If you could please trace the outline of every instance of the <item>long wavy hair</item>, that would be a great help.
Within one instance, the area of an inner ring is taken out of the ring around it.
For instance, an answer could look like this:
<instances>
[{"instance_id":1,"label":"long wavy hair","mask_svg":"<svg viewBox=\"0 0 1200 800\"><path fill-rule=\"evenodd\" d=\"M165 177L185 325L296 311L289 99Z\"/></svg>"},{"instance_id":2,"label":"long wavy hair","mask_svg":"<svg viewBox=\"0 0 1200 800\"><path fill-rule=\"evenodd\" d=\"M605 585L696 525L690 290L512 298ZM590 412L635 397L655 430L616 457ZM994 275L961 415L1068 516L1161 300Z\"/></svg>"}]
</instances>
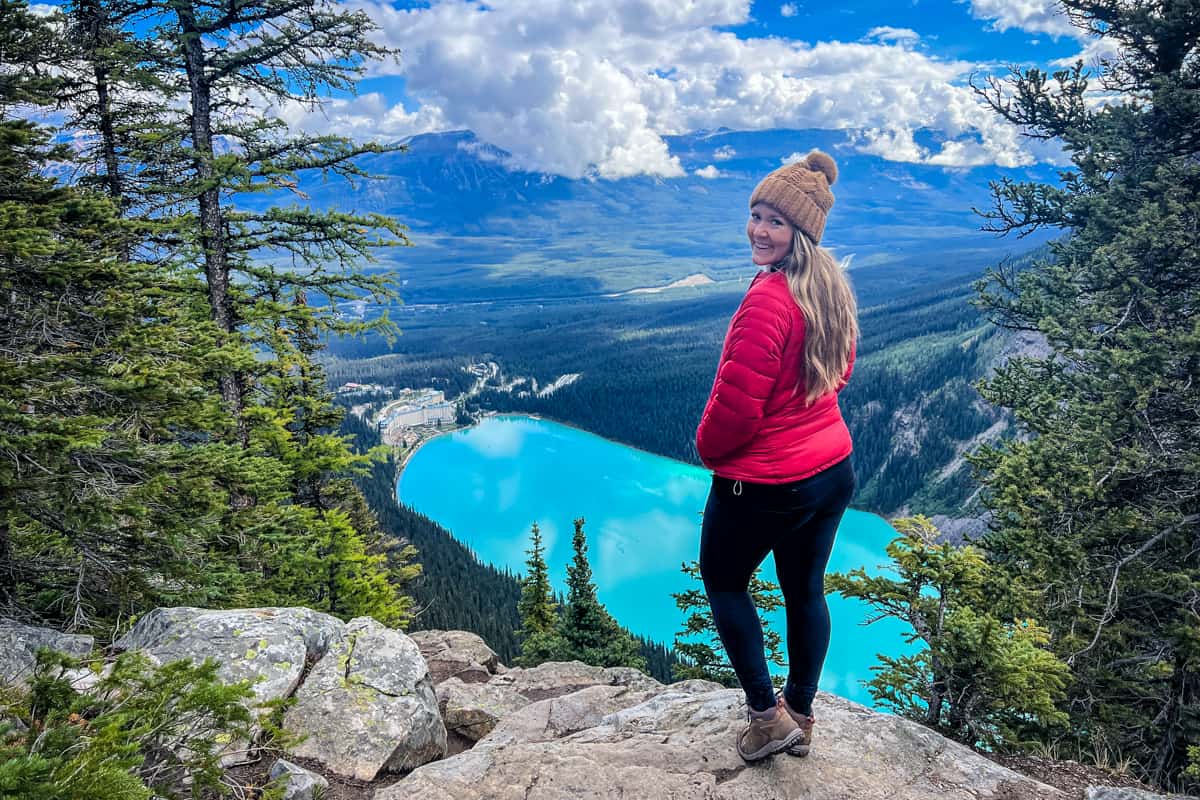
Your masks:
<instances>
[{"instance_id":1,"label":"long wavy hair","mask_svg":"<svg viewBox=\"0 0 1200 800\"><path fill-rule=\"evenodd\" d=\"M815 400L838 387L849 363L852 346L858 338L857 303L845 271L826 248L820 247L799 229L794 229L791 253L773 268L784 272L793 298L803 312L805 323L804 360L802 379L807 403L811 405Z\"/></svg>"}]
</instances>

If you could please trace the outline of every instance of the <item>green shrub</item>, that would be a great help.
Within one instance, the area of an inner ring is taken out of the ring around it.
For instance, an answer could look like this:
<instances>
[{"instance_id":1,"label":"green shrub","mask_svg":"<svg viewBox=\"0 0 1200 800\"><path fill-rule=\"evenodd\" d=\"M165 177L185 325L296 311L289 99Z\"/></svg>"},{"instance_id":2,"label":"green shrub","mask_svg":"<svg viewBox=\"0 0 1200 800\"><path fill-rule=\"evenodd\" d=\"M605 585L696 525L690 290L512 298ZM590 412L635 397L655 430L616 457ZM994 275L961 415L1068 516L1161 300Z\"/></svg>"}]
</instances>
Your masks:
<instances>
[{"instance_id":1,"label":"green shrub","mask_svg":"<svg viewBox=\"0 0 1200 800\"><path fill-rule=\"evenodd\" d=\"M826 591L860 599L879 612L871 621L894 616L912 627L908 642L920 641L924 647L914 655L878 656L882 665L871 668L877 675L865 684L876 701L968 745L998 746L1018 744L1036 739L1036 733L1065 723L1067 717L1056 705L1064 699L1070 669L1049 650L1049 633L1033 619L1002 618L999 599L1008 588L978 548L934 543L938 531L925 516L893 520L900 535L886 547L898 579L867 575L862 568L826 576Z\"/></svg>"},{"instance_id":2,"label":"green shrub","mask_svg":"<svg viewBox=\"0 0 1200 800\"><path fill-rule=\"evenodd\" d=\"M78 669L81 663L61 654L42 651L29 689L0 700L0 735L0 798L27 800L149 800L153 798L211 797L225 793L219 759L222 748L232 743L249 741L254 720L244 701L253 696L247 681L227 686L216 677L217 663L209 659L198 666L185 660L154 668L141 653L125 653L103 671L94 687L82 692L73 688L68 671Z\"/></svg>"}]
</instances>

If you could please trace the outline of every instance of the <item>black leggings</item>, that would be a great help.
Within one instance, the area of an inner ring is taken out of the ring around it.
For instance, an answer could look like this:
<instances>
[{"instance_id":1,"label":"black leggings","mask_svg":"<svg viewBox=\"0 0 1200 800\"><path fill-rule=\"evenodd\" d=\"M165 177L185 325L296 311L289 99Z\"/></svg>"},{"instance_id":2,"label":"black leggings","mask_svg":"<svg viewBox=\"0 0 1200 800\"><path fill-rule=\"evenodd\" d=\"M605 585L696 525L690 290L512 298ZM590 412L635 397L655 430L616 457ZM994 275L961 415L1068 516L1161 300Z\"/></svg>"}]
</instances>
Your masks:
<instances>
[{"instance_id":1,"label":"black leggings","mask_svg":"<svg viewBox=\"0 0 1200 800\"><path fill-rule=\"evenodd\" d=\"M784 691L788 704L798 711L809 713L830 640L830 618L824 592L824 574L840 521L855 489L856 480L849 457L814 476L788 484L760 484L714 477L703 517L699 568L711 606L715 626L752 709L762 711L776 702L764 652L763 632L748 590L750 578L769 552L773 552L786 612L786 640L789 672Z\"/></svg>"}]
</instances>

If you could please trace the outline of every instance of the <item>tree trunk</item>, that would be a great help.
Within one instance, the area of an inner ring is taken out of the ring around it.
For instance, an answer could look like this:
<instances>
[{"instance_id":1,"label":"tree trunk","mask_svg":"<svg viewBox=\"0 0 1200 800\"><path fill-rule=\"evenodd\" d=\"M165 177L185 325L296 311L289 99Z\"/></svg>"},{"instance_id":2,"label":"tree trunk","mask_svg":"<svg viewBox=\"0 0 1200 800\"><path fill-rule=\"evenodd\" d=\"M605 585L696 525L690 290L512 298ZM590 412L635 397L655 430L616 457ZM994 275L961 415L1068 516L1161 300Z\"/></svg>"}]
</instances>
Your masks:
<instances>
[{"instance_id":1,"label":"tree trunk","mask_svg":"<svg viewBox=\"0 0 1200 800\"><path fill-rule=\"evenodd\" d=\"M114 118L110 93L109 69L103 53L110 37L105 35L111 30L99 4L93 1L79 3L78 14L86 35L86 47L90 50L89 59L91 63L97 98L96 111L101 142L101 152L104 169L104 182L107 192L123 212L127 201L123 194L123 188L117 151Z\"/></svg>"},{"instance_id":2,"label":"tree trunk","mask_svg":"<svg viewBox=\"0 0 1200 800\"><path fill-rule=\"evenodd\" d=\"M105 182L108 192L123 214L128 201L124 196L116 145L116 141L108 82L108 69L97 63L94 69L94 76L96 83L98 114L103 159L105 168Z\"/></svg>"},{"instance_id":3,"label":"tree trunk","mask_svg":"<svg viewBox=\"0 0 1200 800\"><path fill-rule=\"evenodd\" d=\"M198 197L201 245L203 249L208 296L213 319L223 332L234 334L236 319L229 294L230 280L227 245L220 206L219 184L214 179L214 155L211 127L211 86L206 70L206 57L201 33L198 28L192 3L185 1L175 5L181 31L181 44L188 80L191 105L191 131L196 177L203 188ZM243 414L243 381L241 375L235 372L219 376L219 387L227 412L236 420L238 440L246 448L249 440L247 424Z\"/></svg>"},{"instance_id":4,"label":"tree trunk","mask_svg":"<svg viewBox=\"0 0 1200 800\"><path fill-rule=\"evenodd\" d=\"M940 725L942 708L944 704L944 695L943 691L944 683L942 666L939 659L931 653L931 670L930 695L927 699L928 707L926 722L927 726L935 729Z\"/></svg>"},{"instance_id":5,"label":"tree trunk","mask_svg":"<svg viewBox=\"0 0 1200 800\"><path fill-rule=\"evenodd\" d=\"M1150 778L1155 786L1166 786L1171 776L1179 773L1187 761L1178 737L1186 723L1182 718L1185 708L1194 708L1198 701L1197 674L1188 670L1184 655L1176 653L1174 674L1170 683L1170 694L1166 706L1155 721L1162 720L1163 735L1158 739L1150 769Z\"/></svg>"}]
</instances>

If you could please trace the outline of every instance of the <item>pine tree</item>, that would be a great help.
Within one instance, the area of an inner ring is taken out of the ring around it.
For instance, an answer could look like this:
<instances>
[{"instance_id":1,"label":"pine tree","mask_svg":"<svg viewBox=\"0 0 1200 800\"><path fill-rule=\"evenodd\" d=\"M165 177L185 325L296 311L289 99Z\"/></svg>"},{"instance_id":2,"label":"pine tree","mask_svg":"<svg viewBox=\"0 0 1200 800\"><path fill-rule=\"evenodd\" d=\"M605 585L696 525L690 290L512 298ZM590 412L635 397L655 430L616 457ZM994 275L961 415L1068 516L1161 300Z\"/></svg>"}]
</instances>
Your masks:
<instances>
[{"instance_id":1,"label":"pine tree","mask_svg":"<svg viewBox=\"0 0 1200 800\"><path fill-rule=\"evenodd\" d=\"M61 78L56 94L58 103L70 114L64 126L80 133L72 160L79 169L79 185L98 189L112 200L122 215L145 213L146 193L158 179L157 170L136 161L143 140L155 139L163 128L170 102L179 97L182 87L166 65L165 42L157 37L138 36L128 28L142 21L151 8L110 0L74 0L65 4L56 22L66 33L55 53L55 64Z\"/></svg>"},{"instance_id":2,"label":"pine tree","mask_svg":"<svg viewBox=\"0 0 1200 800\"><path fill-rule=\"evenodd\" d=\"M886 547L897 578L867 575L863 568L826 575L826 589L866 602L877 611L867 624L889 617L902 620L914 631L905 637L909 643L919 641L923 647L916 654L896 657L879 654L880 666L871 667L877 675L866 683L874 700L970 746L998 747L1027 741L1035 734L1060 729L1067 716L1055 706L1062 699L1070 670L1047 649L1048 632L1033 619L1005 620L994 613L1005 587L977 547L934 543L939 533L927 517L893 519L892 523L900 535Z\"/></svg>"},{"instance_id":3,"label":"pine tree","mask_svg":"<svg viewBox=\"0 0 1200 800\"><path fill-rule=\"evenodd\" d=\"M573 550L572 562L567 567L568 595L560 626L561 636L564 643L563 660L573 659L600 666L627 666L645 670L645 659L640 656L640 648L635 638L620 626L599 601L588 558L584 518L574 519Z\"/></svg>"},{"instance_id":4,"label":"pine tree","mask_svg":"<svg viewBox=\"0 0 1200 800\"><path fill-rule=\"evenodd\" d=\"M278 205L279 193L295 190L300 172L316 170L350 179L365 177L353 159L388 149L335 136L293 135L273 111L288 103L317 104L322 92L351 89L366 60L391 54L368 39L373 26L365 14L324 0L242 2L190 0L172 5L172 15L155 17L159 34L174 45L157 66L173 73L184 88L176 104L183 112L163 117L164 135L140 142L138 153L159 177L154 202L174 214L174 224L165 241L185 264L197 266L211 316L225 343L213 355L215 386L234 425L229 440L247 452L265 455L266 491L254 484L230 489L230 526L240 532L230 548L234 557L262 563L269 579L258 585L260 602L298 601L337 610L351 594L360 598L346 608L375 607L391 620L403 618L394 605L402 599L389 584L384 559L365 556L362 532L353 531L324 488L330 482L365 469L366 460L334 433L342 411L333 405L315 358L322 337L394 332L385 314L363 322L337 313L337 302L367 296L381 303L395 298L390 276L362 269L378 249L406 243L401 225L387 216ZM281 469L291 491L280 496L269 475ZM350 593L342 578L348 573L363 584ZM391 596L361 597L368 584ZM256 97L257 112L246 114L245 97ZM324 574L319 587L302 578ZM313 559L321 563L319 570L304 569ZM335 562L342 556L353 560L353 567ZM337 493L354 491L343 483Z\"/></svg>"},{"instance_id":5,"label":"pine tree","mask_svg":"<svg viewBox=\"0 0 1200 800\"><path fill-rule=\"evenodd\" d=\"M363 272L357 265L377 248L406 242L401 226L389 217L273 205L264 210L252 210L251 195L295 190L299 171L314 170L350 178L364 176L354 164L355 157L386 149L372 144L359 145L339 136L291 135L285 123L268 110L291 103L314 105L325 91L351 90L366 60L392 54L367 38L374 26L364 12L349 10L330 0L188 1L173 4L168 15L156 15L157 34L172 44L165 66L185 81L180 110L143 158L159 167L161 198L189 224L180 229L182 252L201 267L212 318L230 342L266 346L277 320L290 314L309 314L321 333L355 334L367 330L389 330L386 317L367 322L347 320L334 313L336 302L365 295L391 298L391 279ZM250 446L256 365L235 351L220 365L218 381L227 412L237 421L237 440L245 447ZM320 313L291 301L305 290L326 301ZM259 112L247 115L247 97L253 97ZM240 194L246 198L235 207L233 197ZM263 294L281 299L262 303Z\"/></svg>"},{"instance_id":6,"label":"pine tree","mask_svg":"<svg viewBox=\"0 0 1200 800\"><path fill-rule=\"evenodd\" d=\"M993 187L995 207L986 214L991 230L1027 232L1043 227L1063 229L1049 256L1023 272L999 267L980 283L979 305L1002 327L1041 333L1052 351L1048 357L1014 357L981 387L987 400L1013 410L1023 435L974 456L996 522L984 545L1024 597L1035 598L1024 611L1048 626L1054 649L1073 669L1067 705L1079 750L1130 760L1140 777L1167 788L1197 788L1196 778L1185 777L1189 749L1200 743L1200 627L1196 588L1200 583L1200 342L1200 138L1200 53L1200 5L1193 1L1161 3L1065 0L1062 5L1075 25L1116 45L1116 54L1098 64L1096 80L1111 95L1093 103L1094 81L1081 65L1049 75L1034 68L978 88L997 113L1037 138L1058 141L1073 161L1057 186L1005 181Z\"/></svg>"},{"instance_id":7,"label":"pine tree","mask_svg":"<svg viewBox=\"0 0 1200 800\"><path fill-rule=\"evenodd\" d=\"M388 625L404 626L411 620L411 598L403 596L402 587L419 573L419 566L408 563L416 554L411 546L392 548L389 556L382 553L378 524L357 487L345 476L366 474L370 461L386 458L386 448L380 446L359 455L351 445L349 438L338 433L344 411L335 404L316 356L321 347L313 320L302 313L288 320L277 320L271 341L272 369L259 380L273 413L270 418L277 427L275 435L265 439L268 453L289 467L291 478L291 504L295 523L277 528L263 537L283 558L268 557L266 562L273 567L266 587L288 602L297 602L347 618L368 615ZM307 305L302 292L293 302L299 308Z\"/></svg>"},{"instance_id":8,"label":"pine tree","mask_svg":"<svg viewBox=\"0 0 1200 800\"><path fill-rule=\"evenodd\" d=\"M386 274L368 274L360 267L378 249L406 243L402 226L388 216L280 205L279 198L296 191L300 173L314 170L351 179L367 176L354 164L357 156L391 149L334 136L293 135L277 113L287 104L319 105L323 92L352 89L365 61L391 54L368 39L373 26L365 15L324 0L244 2L184 2L162 9L122 0L77 0L69 8L71 25L70 90L59 99L72 105L74 123L97 142L84 150L104 185L125 207L141 214L156 256L194 274L224 342L210 356L216 384L234 426L232 439L250 450L254 426L262 416L261 374L268 371L282 322L305 317L319 335L395 331L385 314L363 322L336 313L337 302L367 296L383 301L394 298L393 284ZM112 124L117 111L135 116L136 130ZM235 499L242 508L260 501L253 492Z\"/></svg>"},{"instance_id":9,"label":"pine tree","mask_svg":"<svg viewBox=\"0 0 1200 800\"><path fill-rule=\"evenodd\" d=\"M707 595L702 586L672 594L677 606L686 616L683 629L674 637L674 647L678 660L671 671L675 680L698 679L711 680L727 686L738 686L738 680L717 633ZM761 578L761 568L752 575L748 590L759 613L759 622L763 629L767 663L785 666L781 635L771 627L766 615L784 606L778 584ZM700 581L699 561L681 564L681 572L695 580ZM773 676L772 681L781 687L781 679Z\"/></svg>"},{"instance_id":10,"label":"pine tree","mask_svg":"<svg viewBox=\"0 0 1200 800\"><path fill-rule=\"evenodd\" d=\"M518 613L522 627L516 632L521 642L521 653L515 662L522 666L533 666L558 657L564 647L559 635L558 606L554 599L549 577L540 530L535 521L531 528L526 574L521 581L521 594L518 604Z\"/></svg>"},{"instance_id":11,"label":"pine tree","mask_svg":"<svg viewBox=\"0 0 1200 800\"><path fill-rule=\"evenodd\" d=\"M0 46L7 63L0 85L0 334L0 597L5 613L86 627L157 604L196 598L221 586L226 563L200 564L219 527L222 499L210 490L212 474L239 472L241 455L201 435L184 442L179 434L208 430L218 413L205 390L205 356L218 332L194 303L163 302L180 284L175 274L151 264L133 264L123 258L140 233L120 219L108 198L46 178L49 164L70 157L65 148L50 145L51 131L10 115L17 104L49 105L59 91L59 76L46 78L42 68L58 47L57 37L44 20L30 15L22 2L0 2Z\"/></svg>"}]
</instances>

